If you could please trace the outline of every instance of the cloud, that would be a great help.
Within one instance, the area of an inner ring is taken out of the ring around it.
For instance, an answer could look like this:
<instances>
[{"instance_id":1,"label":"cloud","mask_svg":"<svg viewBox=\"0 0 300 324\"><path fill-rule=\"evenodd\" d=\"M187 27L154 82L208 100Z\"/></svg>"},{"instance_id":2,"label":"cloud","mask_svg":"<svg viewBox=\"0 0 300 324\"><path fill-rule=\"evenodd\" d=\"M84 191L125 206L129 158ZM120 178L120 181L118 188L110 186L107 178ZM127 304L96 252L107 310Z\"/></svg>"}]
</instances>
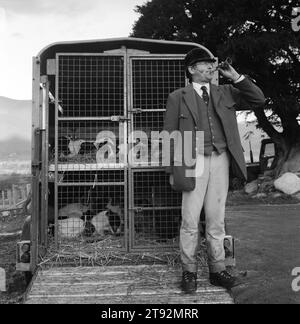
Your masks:
<instances>
[{"instance_id":1,"label":"cloud","mask_svg":"<svg viewBox=\"0 0 300 324\"><path fill-rule=\"evenodd\" d=\"M144 3L145 0L76 0L0 0L0 38L1 42L0 57L0 95L17 99L31 99L32 77L32 57L36 55L46 46L55 42L111 38L116 37L128 37L137 15L133 10L136 5Z\"/></svg>"},{"instance_id":2,"label":"cloud","mask_svg":"<svg viewBox=\"0 0 300 324\"><path fill-rule=\"evenodd\" d=\"M3 7L2 9L0 6L0 36L4 35L5 31L6 33L7 25L6 12Z\"/></svg>"},{"instance_id":3,"label":"cloud","mask_svg":"<svg viewBox=\"0 0 300 324\"><path fill-rule=\"evenodd\" d=\"M10 13L15 14L24 14L28 15L45 14L70 15L79 14L85 11L89 11L100 1L96 0L86 0L82 1L74 0L15 0L0 0L0 6L6 10Z\"/></svg>"}]
</instances>

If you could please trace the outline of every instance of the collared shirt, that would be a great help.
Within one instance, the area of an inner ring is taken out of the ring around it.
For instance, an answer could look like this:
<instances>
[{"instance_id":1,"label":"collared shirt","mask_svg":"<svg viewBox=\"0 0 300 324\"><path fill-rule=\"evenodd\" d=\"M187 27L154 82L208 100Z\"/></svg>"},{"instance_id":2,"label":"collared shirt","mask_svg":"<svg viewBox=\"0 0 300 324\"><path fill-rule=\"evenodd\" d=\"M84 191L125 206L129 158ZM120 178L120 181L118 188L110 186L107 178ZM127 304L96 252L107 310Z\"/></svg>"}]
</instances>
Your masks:
<instances>
[{"instance_id":1,"label":"collared shirt","mask_svg":"<svg viewBox=\"0 0 300 324\"><path fill-rule=\"evenodd\" d=\"M193 82L192 85L193 83L193 87L200 97L202 98L203 92L201 88L203 86L205 86L207 89L208 95L210 95L210 84L208 83L197 83Z\"/></svg>"}]
</instances>

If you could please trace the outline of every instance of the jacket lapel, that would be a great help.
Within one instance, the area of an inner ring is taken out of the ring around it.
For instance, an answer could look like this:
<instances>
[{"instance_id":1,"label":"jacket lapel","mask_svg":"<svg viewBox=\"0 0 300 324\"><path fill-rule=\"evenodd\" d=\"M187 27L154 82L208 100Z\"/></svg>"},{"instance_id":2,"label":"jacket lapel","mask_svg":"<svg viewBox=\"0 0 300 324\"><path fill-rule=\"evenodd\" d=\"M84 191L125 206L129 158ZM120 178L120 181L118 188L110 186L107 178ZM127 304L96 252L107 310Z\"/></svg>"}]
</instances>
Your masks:
<instances>
[{"instance_id":1,"label":"jacket lapel","mask_svg":"<svg viewBox=\"0 0 300 324\"><path fill-rule=\"evenodd\" d=\"M196 126L198 123L199 117L196 100L195 96L195 92L193 87L192 84L190 84L183 89L183 96L184 100L194 119Z\"/></svg>"},{"instance_id":2,"label":"jacket lapel","mask_svg":"<svg viewBox=\"0 0 300 324\"><path fill-rule=\"evenodd\" d=\"M222 91L221 93L220 88L213 84L211 84L210 89L210 96L214 106L219 115L220 107L219 103L222 96Z\"/></svg>"}]
</instances>

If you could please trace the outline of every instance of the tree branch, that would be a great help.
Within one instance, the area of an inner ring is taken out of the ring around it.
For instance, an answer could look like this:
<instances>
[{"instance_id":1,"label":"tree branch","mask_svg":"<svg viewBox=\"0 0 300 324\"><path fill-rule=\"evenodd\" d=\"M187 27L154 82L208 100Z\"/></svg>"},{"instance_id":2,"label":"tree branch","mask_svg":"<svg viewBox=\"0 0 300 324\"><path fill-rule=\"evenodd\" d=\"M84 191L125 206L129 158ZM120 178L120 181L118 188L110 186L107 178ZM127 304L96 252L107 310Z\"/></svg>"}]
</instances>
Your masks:
<instances>
[{"instance_id":1,"label":"tree branch","mask_svg":"<svg viewBox=\"0 0 300 324\"><path fill-rule=\"evenodd\" d=\"M275 129L272 125L267 118L263 109L255 109L254 112L255 116L256 116L258 121L258 125L267 133L267 135L275 141L281 141L283 136L282 135L282 134Z\"/></svg>"}]
</instances>

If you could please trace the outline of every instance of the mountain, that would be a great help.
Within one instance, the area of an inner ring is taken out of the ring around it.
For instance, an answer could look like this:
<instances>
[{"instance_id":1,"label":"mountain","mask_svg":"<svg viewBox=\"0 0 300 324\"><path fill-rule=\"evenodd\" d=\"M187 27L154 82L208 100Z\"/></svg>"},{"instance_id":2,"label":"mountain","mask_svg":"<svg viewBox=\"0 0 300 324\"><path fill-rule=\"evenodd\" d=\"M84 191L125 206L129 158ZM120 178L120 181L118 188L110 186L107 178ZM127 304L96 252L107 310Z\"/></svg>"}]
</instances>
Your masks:
<instances>
[{"instance_id":1,"label":"mountain","mask_svg":"<svg viewBox=\"0 0 300 324\"><path fill-rule=\"evenodd\" d=\"M16 138L27 140L31 140L31 100L18 100L12 99L5 97L0 97L0 142L7 139Z\"/></svg>"}]
</instances>

